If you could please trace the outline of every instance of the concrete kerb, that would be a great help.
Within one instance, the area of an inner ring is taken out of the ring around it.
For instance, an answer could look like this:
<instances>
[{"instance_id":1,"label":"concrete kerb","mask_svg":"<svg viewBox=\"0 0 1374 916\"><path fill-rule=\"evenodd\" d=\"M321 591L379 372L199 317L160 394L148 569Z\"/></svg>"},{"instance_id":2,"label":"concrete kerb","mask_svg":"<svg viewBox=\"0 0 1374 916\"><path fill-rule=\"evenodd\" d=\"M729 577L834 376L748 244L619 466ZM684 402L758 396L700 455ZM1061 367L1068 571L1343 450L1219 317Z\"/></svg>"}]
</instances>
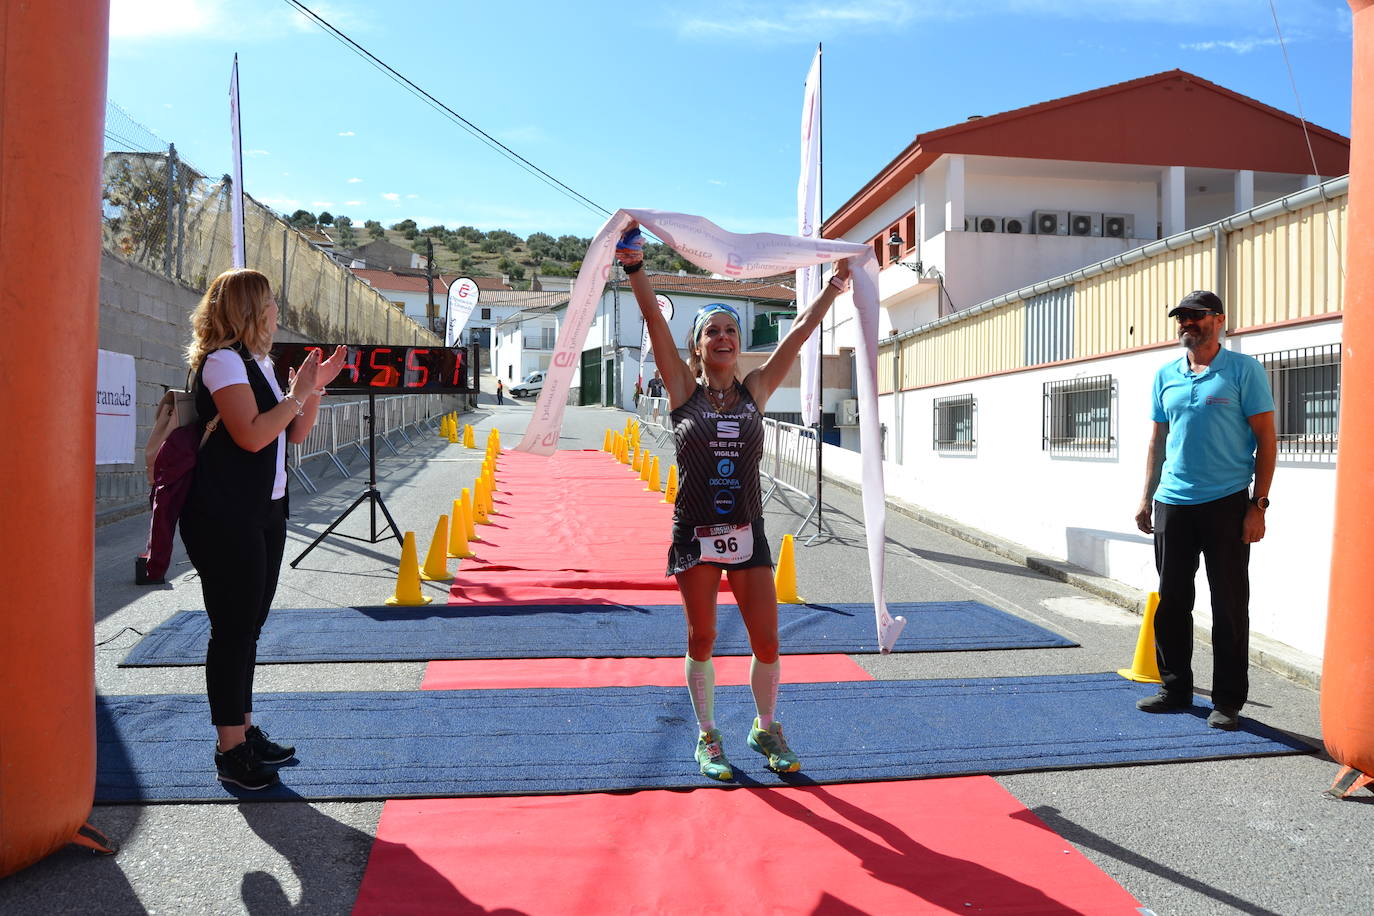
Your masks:
<instances>
[{"instance_id":1,"label":"concrete kerb","mask_svg":"<svg viewBox=\"0 0 1374 916\"><path fill-rule=\"evenodd\" d=\"M1148 593L1068 562L1039 555L1026 546L972 527L891 495L884 500L889 510L975 545L1004 558L1099 597L1139 615L1143 615ZM1321 681L1321 660L1261 634L1250 635L1250 663L1308 688L1319 689ZM862 490L849 480L827 474L824 481L860 496ZM1199 624L1195 626L1195 637L1203 644L1211 646L1211 630Z\"/></svg>"}]
</instances>

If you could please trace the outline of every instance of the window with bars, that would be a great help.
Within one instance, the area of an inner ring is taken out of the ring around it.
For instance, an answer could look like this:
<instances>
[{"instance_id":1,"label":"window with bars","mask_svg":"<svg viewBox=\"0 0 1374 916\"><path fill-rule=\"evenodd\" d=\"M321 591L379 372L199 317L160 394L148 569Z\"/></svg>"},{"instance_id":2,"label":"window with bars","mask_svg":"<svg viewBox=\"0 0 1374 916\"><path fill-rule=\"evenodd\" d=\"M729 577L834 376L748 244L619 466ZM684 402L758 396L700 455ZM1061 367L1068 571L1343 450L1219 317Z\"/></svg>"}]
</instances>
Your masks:
<instances>
[{"instance_id":1,"label":"window with bars","mask_svg":"<svg viewBox=\"0 0 1374 916\"><path fill-rule=\"evenodd\" d=\"M934 399L933 404L933 446L934 450L972 451L976 443L975 420L976 401L973 395L960 395Z\"/></svg>"},{"instance_id":2,"label":"window with bars","mask_svg":"<svg viewBox=\"0 0 1374 916\"><path fill-rule=\"evenodd\" d=\"M1341 377L1341 344L1319 346L1261 354L1256 356L1265 369L1275 404L1275 422L1279 452L1289 454L1334 454L1337 449Z\"/></svg>"},{"instance_id":3,"label":"window with bars","mask_svg":"<svg viewBox=\"0 0 1374 916\"><path fill-rule=\"evenodd\" d=\"M1043 390L1042 448L1055 454L1108 454L1114 446L1112 431L1112 403L1113 379L1110 374L1044 383Z\"/></svg>"}]
</instances>

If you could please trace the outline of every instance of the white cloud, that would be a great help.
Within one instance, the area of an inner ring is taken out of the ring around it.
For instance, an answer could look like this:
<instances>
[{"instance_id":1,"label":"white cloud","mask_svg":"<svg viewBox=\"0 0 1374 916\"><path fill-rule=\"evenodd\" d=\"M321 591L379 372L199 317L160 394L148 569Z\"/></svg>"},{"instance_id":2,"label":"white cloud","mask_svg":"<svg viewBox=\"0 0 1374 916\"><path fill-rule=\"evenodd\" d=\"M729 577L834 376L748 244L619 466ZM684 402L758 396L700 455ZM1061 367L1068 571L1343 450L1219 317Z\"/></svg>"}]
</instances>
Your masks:
<instances>
[{"instance_id":1,"label":"white cloud","mask_svg":"<svg viewBox=\"0 0 1374 916\"><path fill-rule=\"evenodd\" d=\"M412 193L406 195L406 199L418 199L419 195Z\"/></svg>"},{"instance_id":2,"label":"white cloud","mask_svg":"<svg viewBox=\"0 0 1374 916\"><path fill-rule=\"evenodd\" d=\"M707 183L713 185L719 186L723 186L726 184L723 180L713 179L707 179Z\"/></svg>"},{"instance_id":3,"label":"white cloud","mask_svg":"<svg viewBox=\"0 0 1374 916\"><path fill-rule=\"evenodd\" d=\"M1233 52L1237 54L1246 54L1257 49L1278 46L1280 41L1275 37L1270 38L1251 38L1232 40L1217 40L1179 44L1180 49L1185 50L1203 52L1219 50ZM1297 40L1290 36L1289 41Z\"/></svg>"},{"instance_id":4,"label":"white cloud","mask_svg":"<svg viewBox=\"0 0 1374 916\"><path fill-rule=\"evenodd\" d=\"M336 134L341 137L349 137L356 136L355 132L351 130L347 131L343 131Z\"/></svg>"},{"instance_id":5,"label":"white cloud","mask_svg":"<svg viewBox=\"0 0 1374 916\"><path fill-rule=\"evenodd\" d=\"M334 202L324 201L312 201L312 206L318 208L325 208L334 206Z\"/></svg>"},{"instance_id":6,"label":"white cloud","mask_svg":"<svg viewBox=\"0 0 1374 916\"><path fill-rule=\"evenodd\" d=\"M363 179L356 177L352 177L347 180L347 183L362 183Z\"/></svg>"},{"instance_id":7,"label":"white cloud","mask_svg":"<svg viewBox=\"0 0 1374 916\"><path fill-rule=\"evenodd\" d=\"M284 211L290 211L300 208L300 201L294 198L282 197L269 196L265 197L256 197L260 202L279 210Z\"/></svg>"},{"instance_id":8,"label":"white cloud","mask_svg":"<svg viewBox=\"0 0 1374 916\"><path fill-rule=\"evenodd\" d=\"M363 205L363 202L358 200L351 200L343 202L347 206L354 207Z\"/></svg>"},{"instance_id":9,"label":"white cloud","mask_svg":"<svg viewBox=\"0 0 1374 916\"><path fill-rule=\"evenodd\" d=\"M396 193L382 193L382 198L386 200L395 202L400 200L400 194Z\"/></svg>"},{"instance_id":10,"label":"white cloud","mask_svg":"<svg viewBox=\"0 0 1374 916\"><path fill-rule=\"evenodd\" d=\"M224 5L216 0L112 0L110 7L110 35L112 39L174 38L209 33L221 22Z\"/></svg>"},{"instance_id":11,"label":"white cloud","mask_svg":"<svg viewBox=\"0 0 1374 916\"><path fill-rule=\"evenodd\" d=\"M269 151L261 149L250 149L243 152L244 156L255 157L266 156L270 155Z\"/></svg>"}]
</instances>

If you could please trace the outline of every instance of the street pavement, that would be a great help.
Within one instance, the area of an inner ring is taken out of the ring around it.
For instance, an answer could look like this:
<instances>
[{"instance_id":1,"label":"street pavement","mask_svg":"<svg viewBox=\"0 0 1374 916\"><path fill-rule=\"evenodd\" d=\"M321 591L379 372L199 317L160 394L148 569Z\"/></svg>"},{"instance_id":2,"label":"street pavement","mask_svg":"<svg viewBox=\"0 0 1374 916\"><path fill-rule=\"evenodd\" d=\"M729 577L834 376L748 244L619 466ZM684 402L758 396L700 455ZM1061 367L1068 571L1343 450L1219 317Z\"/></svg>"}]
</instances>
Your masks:
<instances>
[{"instance_id":1,"label":"street pavement","mask_svg":"<svg viewBox=\"0 0 1374 916\"><path fill-rule=\"evenodd\" d=\"M1021 773L996 778L1028 808L1156 914L1365 914L1374 911L1374 886L1368 852L1374 794L1338 802L1323 795L1338 767L1316 750L1308 755ZM0 911L6 914L273 913L348 913L354 901L383 803L240 803L227 794L223 803L97 806L89 820L122 847L113 858L70 846L0 883ZM977 600L1041 624L1081 643L1081 648L856 656L857 661L877 678L928 678L1102 672L1130 665L1140 619L1125 609L897 512L888 512L886 557L888 601ZM132 585L132 561L146 538L146 515L103 526L96 534L95 601L96 685L101 694L202 692L202 668L117 668L117 663L139 638L177 611L201 606L198 582L179 548L164 588ZM483 453L422 436L378 458L378 490L401 528L414 531L422 550L459 487L472 485ZM283 567L276 608L379 605L394 591L399 548L394 539L373 543L331 536L294 568ZM810 545L798 538L798 591L810 601L870 601L871 597L858 495L839 486L826 486L825 529ZM424 663L266 665L258 668L257 691L418 690ZM348 480L318 462L310 468L321 492L308 496L294 489L286 558L290 560L364 491L367 465L357 458ZM1319 746L1318 693L1291 680L1256 668L1247 715ZM487 395L463 420L474 424L480 445L490 428L499 428L504 447L517 443L534 402L509 399L498 407ZM622 427L628 414L607 407L569 408L560 448L599 448L605 429ZM775 543L800 523L801 501L774 498L767 507L767 527ZM369 525L365 503L342 530L366 537ZM1211 683L1206 647L1197 653L1199 687ZM424 583L425 592L445 602L444 584ZM207 725L204 766L211 771L212 735ZM786 686L779 712L786 719Z\"/></svg>"}]
</instances>

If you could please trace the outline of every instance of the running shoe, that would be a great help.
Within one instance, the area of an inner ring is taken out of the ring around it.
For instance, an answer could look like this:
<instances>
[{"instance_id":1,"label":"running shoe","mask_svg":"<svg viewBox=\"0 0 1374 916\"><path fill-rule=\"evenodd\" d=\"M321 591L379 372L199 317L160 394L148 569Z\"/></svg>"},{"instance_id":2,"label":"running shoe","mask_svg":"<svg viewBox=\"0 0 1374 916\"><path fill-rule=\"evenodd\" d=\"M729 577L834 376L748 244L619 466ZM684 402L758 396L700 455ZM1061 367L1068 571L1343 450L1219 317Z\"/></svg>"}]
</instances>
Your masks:
<instances>
[{"instance_id":1,"label":"running shoe","mask_svg":"<svg viewBox=\"0 0 1374 916\"><path fill-rule=\"evenodd\" d=\"M262 763L275 765L287 762L295 756L295 748L291 746L284 746L270 740L269 736L259 726L254 725L248 727L245 732L245 739L253 748Z\"/></svg>"},{"instance_id":2,"label":"running shoe","mask_svg":"<svg viewBox=\"0 0 1374 916\"><path fill-rule=\"evenodd\" d=\"M757 717L747 739L748 746L755 751L767 757L769 769L781 773L798 772L801 768L801 763L796 754L791 751L784 736L780 723L775 720L767 730L760 728Z\"/></svg>"},{"instance_id":3,"label":"running shoe","mask_svg":"<svg viewBox=\"0 0 1374 916\"><path fill-rule=\"evenodd\" d=\"M701 774L716 780L727 781L733 778L732 768L724 753L719 729L713 729L700 735L696 746L695 758L699 764Z\"/></svg>"},{"instance_id":4,"label":"running shoe","mask_svg":"<svg viewBox=\"0 0 1374 916\"><path fill-rule=\"evenodd\" d=\"M225 752L216 751L214 758L218 778L221 782L235 785L250 790L262 790L278 783L279 779L275 771L263 763L252 746L247 740Z\"/></svg>"}]
</instances>

